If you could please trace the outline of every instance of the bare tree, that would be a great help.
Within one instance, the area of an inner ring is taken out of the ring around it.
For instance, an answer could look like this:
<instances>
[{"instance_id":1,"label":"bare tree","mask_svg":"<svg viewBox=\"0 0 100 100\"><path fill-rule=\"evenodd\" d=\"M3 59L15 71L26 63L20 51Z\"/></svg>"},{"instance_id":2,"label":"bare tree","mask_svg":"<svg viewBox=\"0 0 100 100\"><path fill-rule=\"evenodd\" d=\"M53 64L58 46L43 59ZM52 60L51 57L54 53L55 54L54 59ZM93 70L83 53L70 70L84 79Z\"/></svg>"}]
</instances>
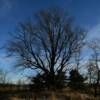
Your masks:
<instances>
[{"instance_id":1,"label":"bare tree","mask_svg":"<svg viewBox=\"0 0 100 100\"><path fill-rule=\"evenodd\" d=\"M4 84L7 83L8 80L7 79L8 72L4 70L0 69L0 83Z\"/></svg>"},{"instance_id":2,"label":"bare tree","mask_svg":"<svg viewBox=\"0 0 100 100\"><path fill-rule=\"evenodd\" d=\"M67 65L75 53L77 53L82 47L84 43L85 33L82 29L78 28L76 28L74 24L72 22L72 17L69 16L64 13L65 12L57 8L52 8L54 9L45 10L41 11L35 15L34 21L30 21L23 23L20 24L18 29L16 35L14 35L12 39L9 41L7 46L6 47L7 52L11 55L15 56L17 59L17 66L20 66L24 68L30 68L33 70L34 70L40 74L38 75L43 75L45 78L41 81L44 81L41 83L49 84L47 87L49 88L54 87L62 81L62 80L63 79L59 80L63 72L65 76L66 67L67 69L68 65ZM59 78L57 78L59 81L56 80L56 76Z\"/></svg>"},{"instance_id":3,"label":"bare tree","mask_svg":"<svg viewBox=\"0 0 100 100\"><path fill-rule=\"evenodd\" d=\"M75 63L74 61L75 65L73 65L75 68L76 69L79 71L80 70L82 66L81 62L82 60L81 54L81 50L80 48L79 53L78 51L75 55Z\"/></svg>"},{"instance_id":4,"label":"bare tree","mask_svg":"<svg viewBox=\"0 0 100 100\"><path fill-rule=\"evenodd\" d=\"M92 84L93 83L95 78L93 77L95 76L94 73L95 75L94 71L95 67L93 67L93 64L90 60L87 65L87 69L88 73L89 84Z\"/></svg>"},{"instance_id":5,"label":"bare tree","mask_svg":"<svg viewBox=\"0 0 100 100\"><path fill-rule=\"evenodd\" d=\"M96 39L94 40L89 43L89 47L91 48L92 52L91 58L90 61L91 62L89 68L89 70L90 74L94 74L90 76L94 76L95 81L94 79L95 83L95 97L97 94L97 89L99 85L100 79L100 65L99 67L100 59L100 45L98 43L100 42L99 39Z\"/></svg>"}]
</instances>

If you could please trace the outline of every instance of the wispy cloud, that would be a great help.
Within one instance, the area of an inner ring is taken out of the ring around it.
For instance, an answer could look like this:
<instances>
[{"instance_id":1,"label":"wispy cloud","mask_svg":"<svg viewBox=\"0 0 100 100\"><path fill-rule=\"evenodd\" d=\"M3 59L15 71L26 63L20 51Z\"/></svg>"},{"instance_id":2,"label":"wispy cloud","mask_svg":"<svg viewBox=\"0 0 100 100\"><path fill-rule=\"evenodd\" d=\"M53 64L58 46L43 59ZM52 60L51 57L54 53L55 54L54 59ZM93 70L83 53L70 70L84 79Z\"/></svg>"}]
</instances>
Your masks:
<instances>
[{"instance_id":1,"label":"wispy cloud","mask_svg":"<svg viewBox=\"0 0 100 100\"><path fill-rule=\"evenodd\" d=\"M88 32L88 40L96 38L100 38L100 23L91 28L90 29Z\"/></svg>"},{"instance_id":2,"label":"wispy cloud","mask_svg":"<svg viewBox=\"0 0 100 100\"><path fill-rule=\"evenodd\" d=\"M2 61L9 62L13 61L13 57L9 57L5 55L7 54L0 54L0 60Z\"/></svg>"}]
</instances>

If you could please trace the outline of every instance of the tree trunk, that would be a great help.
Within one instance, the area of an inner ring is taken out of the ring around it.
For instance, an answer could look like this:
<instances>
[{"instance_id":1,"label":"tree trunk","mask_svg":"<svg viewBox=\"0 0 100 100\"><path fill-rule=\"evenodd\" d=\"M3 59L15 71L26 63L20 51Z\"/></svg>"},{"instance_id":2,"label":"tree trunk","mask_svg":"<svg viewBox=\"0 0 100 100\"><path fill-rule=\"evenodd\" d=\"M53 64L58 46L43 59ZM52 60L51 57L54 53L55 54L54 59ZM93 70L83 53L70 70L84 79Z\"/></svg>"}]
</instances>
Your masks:
<instances>
[{"instance_id":1,"label":"tree trunk","mask_svg":"<svg viewBox=\"0 0 100 100\"><path fill-rule=\"evenodd\" d=\"M95 85L95 95L94 96L96 97L98 93L98 91L97 91L99 87L100 74L100 70L98 70L97 77L97 83Z\"/></svg>"},{"instance_id":2,"label":"tree trunk","mask_svg":"<svg viewBox=\"0 0 100 100\"><path fill-rule=\"evenodd\" d=\"M97 95L97 87L95 83L94 95L95 98Z\"/></svg>"},{"instance_id":3,"label":"tree trunk","mask_svg":"<svg viewBox=\"0 0 100 100\"><path fill-rule=\"evenodd\" d=\"M52 90L51 95L51 99L49 100L56 100L56 97L54 92Z\"/></svg>"}]
</instances>

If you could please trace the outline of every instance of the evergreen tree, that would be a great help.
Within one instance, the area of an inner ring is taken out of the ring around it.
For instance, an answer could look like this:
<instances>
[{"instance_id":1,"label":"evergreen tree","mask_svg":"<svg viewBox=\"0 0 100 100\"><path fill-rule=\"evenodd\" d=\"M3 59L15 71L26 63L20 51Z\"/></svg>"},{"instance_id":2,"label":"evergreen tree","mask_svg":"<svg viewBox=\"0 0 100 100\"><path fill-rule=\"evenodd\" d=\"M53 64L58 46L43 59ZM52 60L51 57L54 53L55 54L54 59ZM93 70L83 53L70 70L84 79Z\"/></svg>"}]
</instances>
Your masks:
<instances>
[{"instance_id":1,"label":"evergreen tree","mask_svg":"<svg viewBox=\"0 0 100 100\"><path fill-rule=\"evenodd\" d=\"M69 81L70 79L69 86L73 89L77 89L78 90L84 88L84 81L87 79L85 78L81 75L77 69L74 69L70 71Z\"/></svg>"}]
</instances>

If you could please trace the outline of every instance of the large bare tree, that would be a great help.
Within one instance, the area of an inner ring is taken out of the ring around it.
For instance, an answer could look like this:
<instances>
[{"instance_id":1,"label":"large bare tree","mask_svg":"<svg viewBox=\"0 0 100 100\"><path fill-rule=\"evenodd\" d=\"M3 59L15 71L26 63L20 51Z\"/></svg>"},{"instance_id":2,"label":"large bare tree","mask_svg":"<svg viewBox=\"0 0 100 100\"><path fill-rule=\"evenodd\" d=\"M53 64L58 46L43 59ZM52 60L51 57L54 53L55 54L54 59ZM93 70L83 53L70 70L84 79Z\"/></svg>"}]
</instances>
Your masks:
<instances>
[{"instance_id":1,"label":"large bare tree","mask_svg":"<svg viewBox=\"0 0 100 100\"><path fill-rule=\"evenodd\" d=\"M46 87L50 88L53 87L51 88L55 87L55 85L60 84L61 80L59 80L62 73L65 75L65 72L68 66L68 64L71 60L72 59L74 54L78 52L82 47L84 43L85 33L80 27L76 28L72 21L72 17L68 16L64 11L58 8L54 8L52 9L44 10L37 13L33 19L33 20L25 22L26 23L21 23L18 28L16 35L14 35L12 39L8 42L6 48L9 54L15 56L17 60L17 66L20 66L24 68L30 68L35 71L39 73L38 77L40 78L41 74L43 79L39 79L43 81L43 83L50 84ZM64 80L63 77L62 80ZM57 75L57 79L56 77Z\"/></svg>"}]
</instances>

